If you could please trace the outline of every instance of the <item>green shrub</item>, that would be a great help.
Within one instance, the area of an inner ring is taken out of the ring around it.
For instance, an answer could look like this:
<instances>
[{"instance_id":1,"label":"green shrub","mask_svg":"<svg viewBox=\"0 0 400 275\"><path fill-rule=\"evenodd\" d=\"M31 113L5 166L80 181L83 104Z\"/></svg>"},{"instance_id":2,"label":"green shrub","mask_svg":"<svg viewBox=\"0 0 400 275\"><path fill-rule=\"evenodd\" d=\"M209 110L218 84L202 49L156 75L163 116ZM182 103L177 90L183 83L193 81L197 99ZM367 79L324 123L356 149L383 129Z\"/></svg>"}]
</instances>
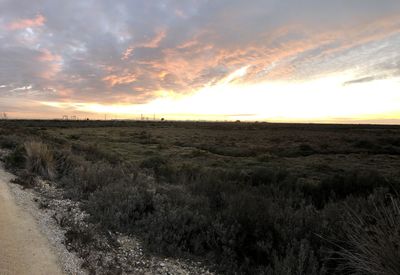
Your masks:
<instances>
[{"instance_id":1,"label":"green shrub","mask_svg":"<svg viewBox=\"0 0 400 275\"><path fill-rule=\"evenodd\" d=\"M116 155L108 151L103 150L103 149L96 144L74 143L73 143L71 148L74 153L80 154L84 153L84 155L87 160L95 162L100 161L106 161L112 164L118 164L120 161Z\"/></svg>"},{"instance_id":2,"label":"green shrub","mask_svg":"<svg viewBox=\"0 0 400 275\"><path fill-rule=\"evenodd\" d=\"M158 156L153 156L146 159L141 162L140 167L141 168L150 169L154 174L157 180L158 181L162 181L173 182L176 178L177 172L175 168L171 165L170 165L166 159L162 157L157 155Z\"/></svg>"},{"instance_id":3,"label":"green shrub","mask_svg":"<svg viewBox=\"0 0 400 275\"><path fill-rule=\"evenodd\" d=\"M119 166L112 166L109 164L102 162L98 163L87 163L77 167L73 168L72 172L68 174L61 179L61 185L67 189L71 197L75 197L77 199L88 199L91 194L96 191L99 190L108 185L111 185L118 182L126 176L124 170Z\"/></svg>"},{"instance_id":4,"label":"green shrub","mask_svg":"<svg viewBox=\"0 0 400 275\"><path fill-rule=\"evenodd\" d=\"M153 212L154 208L152 195L144 186L139 184L134 180L129 182L123 180L115 182L95 191L87 203L87 211L91 214L94 221L99 222L108 228L122 232L130 232L134 231L136 223L143 218Z\"/></svg>"}]
</instances>

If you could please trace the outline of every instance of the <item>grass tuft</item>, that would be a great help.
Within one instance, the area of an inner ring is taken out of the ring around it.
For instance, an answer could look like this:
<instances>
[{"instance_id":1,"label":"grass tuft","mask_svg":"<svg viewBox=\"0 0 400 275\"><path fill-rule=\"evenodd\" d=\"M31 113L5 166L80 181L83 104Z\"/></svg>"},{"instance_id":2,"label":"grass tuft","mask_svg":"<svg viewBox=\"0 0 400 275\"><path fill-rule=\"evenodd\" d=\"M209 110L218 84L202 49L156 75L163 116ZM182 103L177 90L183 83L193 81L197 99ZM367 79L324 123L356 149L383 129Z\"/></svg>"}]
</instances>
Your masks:
<instances>
[{"instance_id":1,"label":"grass tuft","mask_svg":"<svg viewBox=\"0 0 400 275\"><path fill-rule=\"evenodd\" d=\"M389 194L386 198L380 199L373 198L370 204L370 209L361 213L349 207L346 207L347 224L344 229L348 239L348 246L342 248L339 253L346 261L345 267L351 271L361 274L376 274L395 275L400 274L400 200Z\"/></svg>"},{"instance_id":2,"label":"grass tuft","mask_svg":"<svg viewBox=\"0 0 400 275\"><path fill-rule=\"evenodd\" d=\"M53 153L46 144L36 141L30 141L24 143L26 154L26 167L29 172L37 174L47 179L51 179L55 178L56 172L55 166L56 167L54 158Z\"/></svg>"}]
</instances>

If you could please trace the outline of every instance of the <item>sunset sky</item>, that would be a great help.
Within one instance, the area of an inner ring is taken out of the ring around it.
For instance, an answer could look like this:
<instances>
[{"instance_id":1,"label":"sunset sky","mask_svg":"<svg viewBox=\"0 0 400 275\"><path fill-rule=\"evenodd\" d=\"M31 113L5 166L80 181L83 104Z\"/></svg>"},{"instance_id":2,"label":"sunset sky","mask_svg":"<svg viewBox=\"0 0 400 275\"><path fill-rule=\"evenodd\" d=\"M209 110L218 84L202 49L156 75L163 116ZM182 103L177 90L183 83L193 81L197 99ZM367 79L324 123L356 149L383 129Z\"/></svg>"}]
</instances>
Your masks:
<instances>
[{"instance_id":1,"label":"sunset sky","mask_svg":"<svg viewBox=\"0 0 400 275\"><path fill-rule=\"evenodd\" d=\"M400 123L400 0L161 0L157 1L129 0L71 0L65 1L43 0L0 0L0 112L6 112L10 118L60 118L64 115L94 118L138 118L142 114L170 119L232 120L306 122L372 123Z\"/></svg>"}]
</instances>

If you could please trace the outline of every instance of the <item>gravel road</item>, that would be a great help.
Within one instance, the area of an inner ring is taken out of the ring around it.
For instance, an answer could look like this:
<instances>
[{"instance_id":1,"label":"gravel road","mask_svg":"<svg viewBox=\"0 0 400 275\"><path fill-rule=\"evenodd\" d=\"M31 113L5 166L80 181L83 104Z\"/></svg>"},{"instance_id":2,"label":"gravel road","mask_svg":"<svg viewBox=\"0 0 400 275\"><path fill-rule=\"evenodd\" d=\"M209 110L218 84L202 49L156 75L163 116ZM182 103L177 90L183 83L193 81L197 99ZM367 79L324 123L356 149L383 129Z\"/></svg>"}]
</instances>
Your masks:
<instances>
[{"instance_id":1,"label":"gravel road","mask_svg":"<svg viewBox=\"0 0 400 275\"><path fill-rule=\"evenodd\" d=\"M72 273L65 266L64 260L65 258L64 251L60 252L54 241L49 238L48 234L43 234L43 224L38 223L37 217L31 213L39 211L28 192L10 183L13 176L5 171L0 163L0 275L6 275L10 274L50 275L65 274Z\"/></svg>"}]
</instances>

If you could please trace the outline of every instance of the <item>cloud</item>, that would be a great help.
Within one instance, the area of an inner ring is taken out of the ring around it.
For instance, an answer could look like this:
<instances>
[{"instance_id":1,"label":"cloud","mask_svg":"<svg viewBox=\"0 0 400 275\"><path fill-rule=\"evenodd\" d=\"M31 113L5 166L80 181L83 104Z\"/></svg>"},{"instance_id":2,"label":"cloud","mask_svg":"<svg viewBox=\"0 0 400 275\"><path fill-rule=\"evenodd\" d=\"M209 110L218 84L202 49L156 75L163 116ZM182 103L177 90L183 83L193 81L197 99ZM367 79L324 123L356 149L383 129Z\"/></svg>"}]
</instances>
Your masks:
<instances>
[{"instance_id":1,"label":"cloud","mask_svg":"<svg viewBox=\"0 0 400 275\"><path fill-rule=\"evenodd\" d=\"M128 72L127 73L120 75L110 75L103 78L103 81L107 82L110 86L114 86L124 84L129 84L135 82L136 78L137 79L136 75Z\"/></svg>"},{"instance_id":2,"label":"cloud","mask_svg":"<svg viewBox=\"0 0 400 275\"><path fill-rule=\"evenodd\" d=\"M44 16L40 14L35 17L31 19L23 19L17 20L12 22L7 25L7 29L12 30L16 30L28 28L37 27L43 26L46 20Z\"/></svg>"},{"instance_id":3,"label":"cloud","mask_svg":"<svg viewBox=\"0 0 400 275\"><path fill-rule=\"evenodd\" d=\"M378 76L370 76L356 79L344 82L343 84L344 86L349 85L363 83L370 82L372 81L384 79L388 77L387 75L380 75Z\"/></svg>"},{"instance_id":4,"label":"cloud","mask_svg":"<svg viewBox=\"0 0 400 275\"><path fill-rule=\"evenodd\" d=\"M250 84L268 81L304 81L331 73L352 70L357 71L355 81L366 80L375 75L400 75L398 46L400 42L400 2L396 0L344 0L330 1L310 0L298 1L256 0L252 1L234 0L207 1L199 0L180 1L176 0L155 1L123 0L111 1L101 0L41 1L25 0L18 1L4 0L0 2L0 22L4 27L0 27L0 78L2 97L14 95L22 100L35 100L84 102L88 100L103 103L118 101L133 103L144 103L157 98L160 94L189 95L203 88L229 80L235 83ZM19 87L33 86L31 90L13 90ZM245 72L237 77L235 73L246 67Z\"/></svg>"}]
</instances>

